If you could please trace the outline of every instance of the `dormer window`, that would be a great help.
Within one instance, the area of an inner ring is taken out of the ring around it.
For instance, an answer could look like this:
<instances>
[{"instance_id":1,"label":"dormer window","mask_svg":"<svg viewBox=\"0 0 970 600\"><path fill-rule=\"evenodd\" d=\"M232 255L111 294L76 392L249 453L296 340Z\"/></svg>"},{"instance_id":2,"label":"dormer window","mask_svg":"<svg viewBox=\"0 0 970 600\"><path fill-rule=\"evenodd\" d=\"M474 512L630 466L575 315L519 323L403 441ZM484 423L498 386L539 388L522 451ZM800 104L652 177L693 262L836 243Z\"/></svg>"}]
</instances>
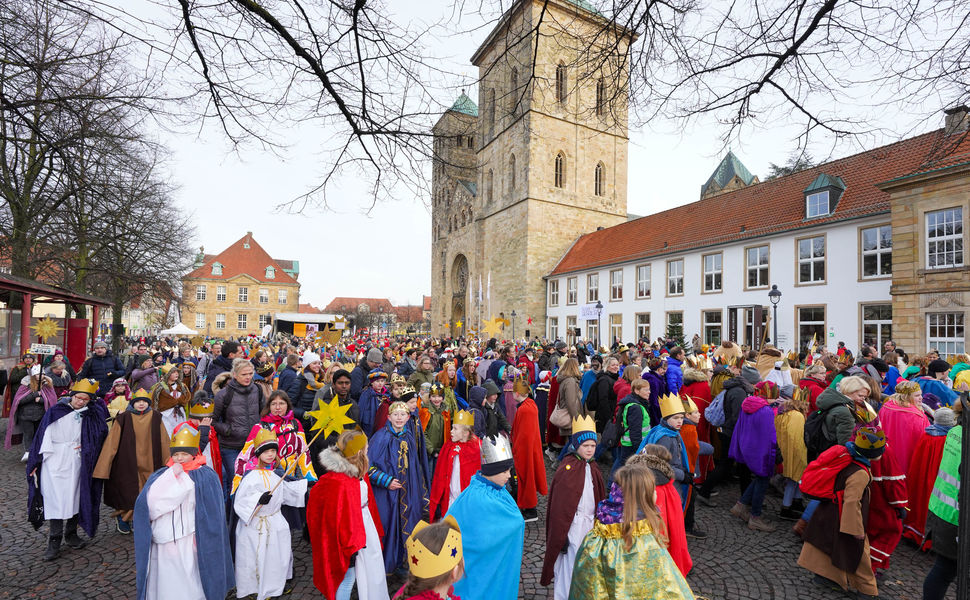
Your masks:
<instances>
[{"instance_id":1,"label":"dormer window","mask_svg":"<svg viewBox=\"0 0 970 600\"><path fill-rule=\"evenodd\" d=\"M211 265L211 274L215 276L221 276L223 273L223 264L216 262Z\"/></svg>"},{"instance_id":2,"label":"dormer window","mask_svg":"<svg viewBox=\"0 0 970 600\"><path fill-rule=\"evenodd\" d=\"M275 279L275 268L272 266L267 266L265 272L265 278L270 279Z\"/></svg>"},{"instance_id":3,"label":"dormer window","mask_svg":"<svg viewBox=\"0 0 970 600\"><path fill-rule=\"evenodd\" d=\"M805 197L805 219L811 219L823 217L833 214L842 195L847 188L844 182L840 177L820 173L803 192Z\"/></svg>"},{"instance_id":4,"label":"dormer window","mask_svg":"<svg viewBox=\"0 0 970 600\"><path fill-rule=\"evenodd\" d=\"M810 219L830 214L829 203L829 192L826 190L810 194L806 198L806 218Z\"/></svg>"}]
</instances>

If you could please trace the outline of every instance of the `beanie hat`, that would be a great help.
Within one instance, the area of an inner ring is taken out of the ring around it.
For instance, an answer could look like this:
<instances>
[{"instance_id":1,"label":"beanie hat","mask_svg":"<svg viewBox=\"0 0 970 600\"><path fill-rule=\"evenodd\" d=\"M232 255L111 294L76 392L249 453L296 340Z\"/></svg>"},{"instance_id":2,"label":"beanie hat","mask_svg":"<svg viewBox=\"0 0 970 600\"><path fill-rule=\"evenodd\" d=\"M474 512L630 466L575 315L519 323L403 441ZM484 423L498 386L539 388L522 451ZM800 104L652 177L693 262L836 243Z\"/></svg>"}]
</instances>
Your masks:
<instances>
[{"instance_id":1,"label":"beanie hat","mask_svg":"<svg viewBox=\"0 0 970 600\"><path fill-rule=\"evenodd\" d=\"M750 366L745 364L741 370L741 377L746 381L752 385L755 385L761 381L760 373L754 368Z\"/></svg>"},{"instance_id":2,"label":"beanie hat","mask_svg":"<svg viewBox=\"0 0 970 600\"><path fill-rule=\"evenodd\" d=\"M787 384L782 386L780 390L780 397L788 399L792 399L796 388L793 384Z\"/></svg>"},{"instance_id":3,"label":"beanie hat","mask_svg":"<svg viewBox=\"0 0 970 600\"><path fill-rule=\"evenodd\" d=\"M379 348L373 347L367 351L366 359L368 362L383 363L383 354Z\"/></svg>"},{"instance_id":4,"label":"beanie hat","mask_svg":"<svg viewBox=\"0 0 970 600\"><path fill-rule=\"evenodd\" d=\"M952 368L950 364L946 361L941 359L937 359L930 362L927 368L928 372L932 374L940 372L946 372Z\"/></svg>"},{"instance_id":5,"label":"beanie hat","mask_svg":"<svg viewBox=\"0 0 970 600\"><path fill-rule=\"evenodd\" d=\"M493 380L486 380L482 386L486 392L486 396L497 395L501 392Z\"/></svg>"},{"instance_id":6,"label":"beanie hat","mask_svg":"<svg viewBox=\"0 0 970 600\"><path fill-rule=\"evenodd\" d=\"M571 436L571 440L573 445L578 448L578 446L587 441L591 440L595 442L597 441L597 434L593 431L581 431Z\"/></svg>"},{"instance_id":7,"label":"beanie hat","mask_svg":"<svg viewBox=\"0 0 970 600\"><path fill-rule=\"evenodd\" d=\"M956 416L953 410L947 407L943 407L936 410L933 415L934 424L945 427L954 427L957 423Z\"/></svg>"},{"instance_id":8,"label":"beanie hat","mask_svg":"<svg viewBox=\"0 0 970 600\"><path fill-rule=\"evenodd\" d=\"M102 348L108 349L108 345L103 341L98 341L94 342L93 349Z\"/></svg>"},{"instance_id":9,"label":"beanie hat","mask_svg":"<svg viewBox=\"0 0 970 600\"><path fill-rule=\"evenodd\" d=\"M306 351L302 357L302 367L306 368L313 363L321 360L319 355L315 353L310 351Z\"/></svg>"}]
</instances>

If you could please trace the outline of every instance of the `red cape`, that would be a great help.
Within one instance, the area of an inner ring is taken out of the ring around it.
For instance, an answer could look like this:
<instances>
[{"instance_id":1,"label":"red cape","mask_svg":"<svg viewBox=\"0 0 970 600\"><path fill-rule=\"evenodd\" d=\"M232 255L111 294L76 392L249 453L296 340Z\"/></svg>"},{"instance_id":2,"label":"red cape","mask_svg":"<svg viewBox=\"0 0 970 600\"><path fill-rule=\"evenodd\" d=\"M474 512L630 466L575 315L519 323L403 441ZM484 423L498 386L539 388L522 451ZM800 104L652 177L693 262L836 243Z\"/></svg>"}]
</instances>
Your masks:
<instances>
[{"instance_id":1,"label":"red cape","mask_svg":"<svg viewBox=\"0 0 970 600\"><path fill-rule=\"evenodd\" d=\"M538 420L538 409L532 398L527 398L518 405L512 425L512 445L514 464L518 481L518 491L517 504L522 509L536 508L538 502L537 493L547 495L547 483Z\"/></svg>"},{"instance_id":2,"label":"red cape","mask_svg":"<svg viewBox=\"0 0 970 600\"><path fill-rule=\"evenodd\" d=\"M437 509L440 508L440 514L444 515L449 507L449 496L453 465L453 452L458 451L460 472L459 477L462 491L469 485L471 477L481 468L481 442L476 436L472 435L468 442L457 443L449 439L443 447L437 460L436 467L432 483L429 502L429 511L430 519L435 522L438 518Z\"/></svg>"},{"instance_id":3,"label":"red cape","mask_svg":"<svg viewBox=\"0 0 970 600\"><path fill-rule=\"evenodd\" d=\"M683 576L687 576L692 567L692 560L688 549L684 523L684 517L681 495L674 486L674 481L672 480L667 483L656 487L657 500L656 505L666 526L668 543L668 551Z\"/></svg>"},{"instance_id":4,"label":"red cape","mask_svg":"<svg viewBox=\"0 0 970 600\"><path fill-rule=\"evenodd\" d=\"M211 468L215 470L221 482L223 478L223 472L221 454L219 445L217 435L213 427L209 426L208 443L207 447L210 451L211 459Z\"/></svg>"},{"instance_id":5,"label":"red cape","mask_svg":"<svg viewBox=\"0 0 970 600\"><path fill-rule=\"evenodd\" d=\"M904 522L903 536L921 545L924 541L929 499L937 476L942 457L946 436L932 436L924 433L917 444L910 462L909 472L906 480L910 510Z\"/></svg>"},{"instance_id":6,"label":"red cape","mask_svg":"<svg viewBox=\"0 0 970 600\"><path fill-rule=\"evenodd\" d=\"M870 502L868 520L866 528L870 546L870 556L873 569L888 569L890 557L901 539L903 524L896 514L896 508L907 506L907 488L906 477L896 457L894 447L888 443L885 451L880 459L871 463L871 472L873 480L870 486Z\"/></svg>"},{"instance_id":7,"label":"red cape","mask_svg":"<svg viewBox=\"0 0 970 600\"><path fill-rule=\"evenodd\" d=\"M388 397L383 398L379 406L375 417L374 428L374 432L381 430L387 422L388 413L390 405L393 400L389 395Z\"/></svg>"},{"instance_id":8,"label":"red cape","mask_svg":"<svg viewBox=\"0 0 970 600\"><path fill-rule=\"evenodd\" d=\"M710 383L706 381L697 381L686 385L680 389L680 394L690 396L697 406L701 415L700 421L696 424L697 434L697 439L707 443L711 443L711 426L704 416L705 411L712 401ZM712 456L700 456L699 461L699 475L694 482L698 484L703 483L706 475L713 467Z\"/></svg>"},{"instance_id":9,"label":"red cape","mask_svg":"<svg viewBox=\"0 0 970 600\"><path fill-rule=\"evenodd\" d=\"M361 509L360 480L341 473L329 472L322 475L311 489L307 505L307 525L312 547L313 573L314 584L326 598L333 598L350 565L350 557L366 545L366 534ZM377 505L369 481L365 479L368 491L368 506L379 536L383 539L383 534L380 516L377 511Z\"/></svg>"}]
</instances>

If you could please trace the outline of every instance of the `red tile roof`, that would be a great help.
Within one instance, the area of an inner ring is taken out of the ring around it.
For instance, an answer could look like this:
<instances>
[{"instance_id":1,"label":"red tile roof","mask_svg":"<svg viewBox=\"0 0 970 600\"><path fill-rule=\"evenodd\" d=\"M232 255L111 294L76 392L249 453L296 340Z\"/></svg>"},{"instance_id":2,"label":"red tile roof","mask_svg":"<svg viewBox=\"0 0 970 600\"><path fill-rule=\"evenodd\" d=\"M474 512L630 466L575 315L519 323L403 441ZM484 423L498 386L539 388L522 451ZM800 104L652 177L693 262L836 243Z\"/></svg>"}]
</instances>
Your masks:
<instances>
[{"instance_id":1,"label":"red tile roof","mask_svg":"<svg viewBox=\"0 0 970 600\"><path fill-rule=\"evenodd\" d=\"M323 314L323 311L315 307L308 303L300 303L298 307L298 313L309 314Z\"/></svg>"},{"instance_id":2,"label":"red tile roof","mask_svg":"<svg viewBox=\"0 0 970 600\"><path fill-rule=\"evenodd\" d=\"M397 318L398 322L405 323L416 323L423 320L423 306L412 305L414 306L397 306L393 307L393 311Z\"/></svg>"},{"instance_id":3,"label":"red tile roof","mask_svg":"<svg viewBox=\"0 0 970 600\"><path fill-rule=\"evenodd\" d=\"M284 271L283 267L274 259L254 240L251 232L247 232L244 236L217 255L205 255L203 265L189 273L185 278L195 278L215 280L227 280L243 274L250 276L260 282L271 283L284 283L297 284L296 280ZM213 275L211 267L214 262L218 262L223 266L222 275ZM273 266L275 270L275 277L271 279L264 276L267 266Z\"/></svg>"},{"instance_id":4,"label":"red tile roof","mask_svg":"<svg viewBox=\"0 0 970 600\"><path fill-rule=\"evenodd\" d=\"M917 172L948 166L953 157L970 152L970 138L965 135L945 137L942 129L834 161L787 176L753 185L583 235L571 247L549 275L555 275L679 252L848 219L889 212L889 194L877 188L877 184ZM832 214L826 217L806 220L803 190L821 173L841 177L847 185ZM958 137L956 144L949 141Z\"/></svg>"},{"instance_id":5,"label":"red tile roof","mask_svg":"<svg viewBox=\"0 0 970 600\"><path fill-rule=\"evenodd\" d=\"M423 309L424 311L428 311L432 310L431 305L432 307L432 300L431 296L423 296Z\"/></svg>"},{"instance_id":6,"label":"red tile roof","mask_svg":"<svg viewBox=\"0 0 970 600\"><path fill-rule=\"evenodd\" d=\"M393 312L393 307L389 300L385 298L365 298L343 297L337 297L324 308L324 312L340 314L356 312L358 307L362 304L366 304L369 312L389 313Z\"/></svg>"}]
</instances>

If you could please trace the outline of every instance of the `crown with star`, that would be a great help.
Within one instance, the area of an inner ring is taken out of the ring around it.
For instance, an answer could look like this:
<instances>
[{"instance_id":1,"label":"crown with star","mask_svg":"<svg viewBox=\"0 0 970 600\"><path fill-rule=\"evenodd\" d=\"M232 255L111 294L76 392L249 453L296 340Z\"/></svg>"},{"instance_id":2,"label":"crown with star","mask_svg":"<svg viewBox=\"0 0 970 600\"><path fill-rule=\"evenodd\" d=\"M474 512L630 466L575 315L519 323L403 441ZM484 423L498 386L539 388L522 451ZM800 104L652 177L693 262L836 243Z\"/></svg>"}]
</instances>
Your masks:
<instances>
[{"instance_id":1,"label":"crown with star","mask_svg":"<svg viewBox=\"0 0 970 600\"><path fill-rule=\"evenodd\" d=\"M408 564L411 574L419 578L428 579L440 576L450 571L461 562L463 557L460 527L452 514L447 516L434 526L449 526L449 531L438 553L433 552L423 544L419 538L419 533L430 525L422 520L416 525L406 543L408 554Z\"/></svg>"}]
</instances>

